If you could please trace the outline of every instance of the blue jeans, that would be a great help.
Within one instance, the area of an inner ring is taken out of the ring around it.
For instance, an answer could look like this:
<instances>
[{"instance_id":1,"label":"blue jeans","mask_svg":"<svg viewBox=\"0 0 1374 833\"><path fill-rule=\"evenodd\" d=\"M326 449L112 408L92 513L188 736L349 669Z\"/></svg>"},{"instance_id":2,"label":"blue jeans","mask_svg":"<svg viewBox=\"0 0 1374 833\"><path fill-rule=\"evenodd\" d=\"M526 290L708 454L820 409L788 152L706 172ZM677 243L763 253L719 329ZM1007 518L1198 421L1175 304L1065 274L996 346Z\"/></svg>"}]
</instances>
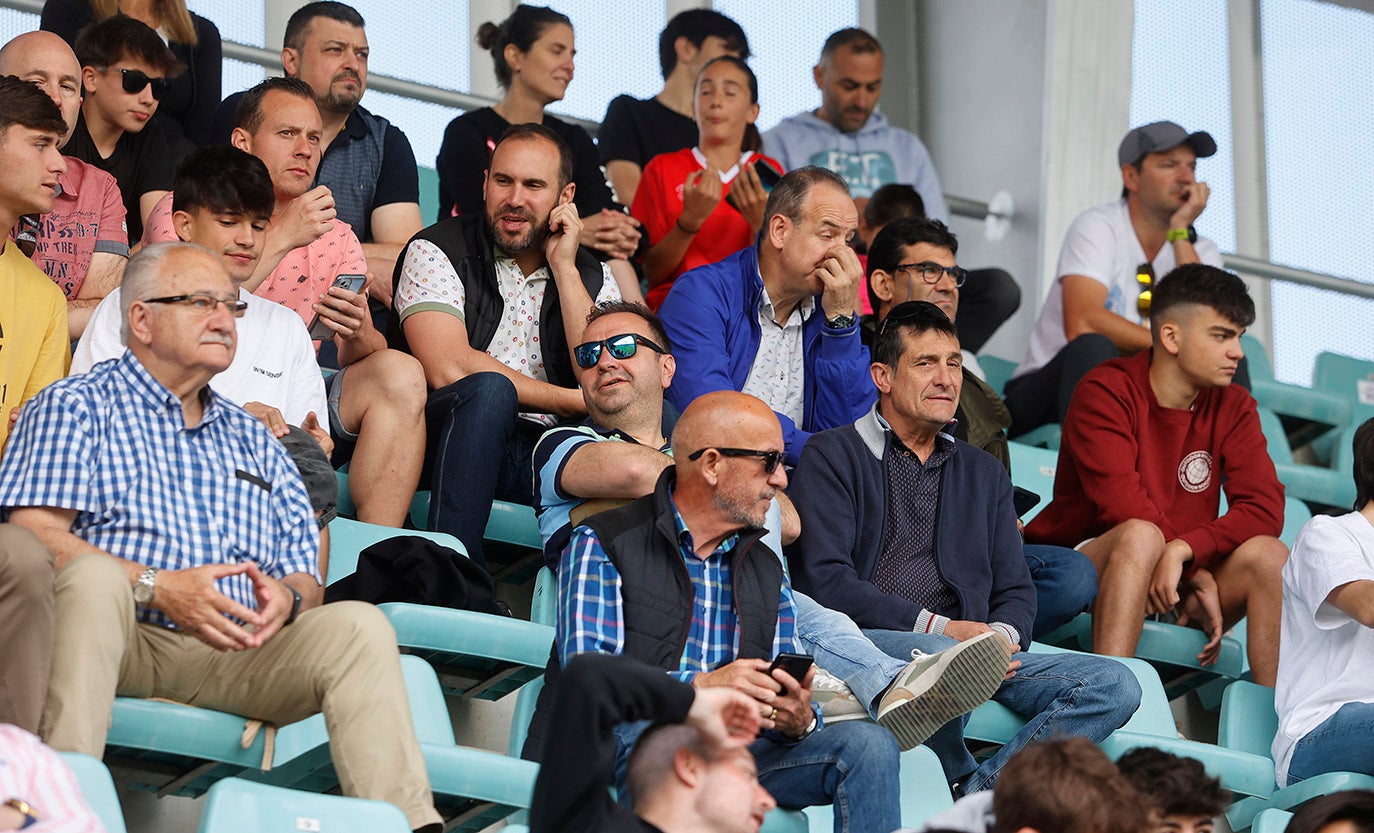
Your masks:
<instances>
[{"instance_id":1,"label":"blue jeans","mask_svg":"<svg viewBox=\"0 0 1374 833\"><path fill-rule=\"evenodd\" d=\"M1031 639L1038 639L1067 623L1086 609L1095 599L1098 587L1096 570L1090 559L1081 553L1067 547L1028 544L1023 546L1024 554L1037 595L1037 606Z\"/></svg>"},{"instance_id":2,"label":"blue jeans","mask_svg":"<svg viewBox=\"0 0 1374 833\"><path fill-rule=\"evenodd\" d=\"M888 730L866 721L850 721L823 727L801 742L791 742L769 731L750 745L759 771L759 780L781 806L789 808L833 804L836 833L890 833L900 827L899 776L899 751L895 740ZM622 802L629 799L624 780L630 752L648 722L621 723L615 730L617 745L615 767L616 785Z\"/></svg>"},{"instance_id":3,"label":"blue jeans","mask_svg":"<svg viewBox=\"0 0 1374 833\"><path fill-rule=\"evenodd\" d=\"M431 498L428 528L455 535L463 544L470 558L486 567L482 541L494 499L532 504L532 450L545 428L517 416L518 403L513 383L497 372L484 372L471 375L429 394L426 412L433 468L430 478Z\"/></svg>"},{"instance_id":4,"label":"blue jeans","mask_svg":"<svg viewBox=\"0 0 1374 833\"><path fill-rule=\"evenodd\" d=\"M1374 730L1374 703L1352 702L1344 705L1334 714L1298 741L1290 761L1287 784L1291 784L1328 772L1350 772L1374 775L1374 747L1369 743Z\"/></svg>"},{"instance_id":5,"label":"blue jeans","mask_svg":"<svg viewBox=\"0 0 1374 833\"><path fill-rule=\"evenodd\" d=\"M793 593L796 606L796 632L804 650L815 658L817 665L844 681L875 719L879 697L905 667L908 662L894 658L878 648L847 615L822 606L794 588Z\"/></svg>"},{"instance_id":6,"label":"blue jeans","mask_svg":"<svg viewBox=\"0 0 1374 833\"><path fill-rule=\"evenodd\" d=\"M1140 704L1141 690L1133 673L1124 664L1109 658L1080 654L1040 654L1020 652L1013 657L1023 663L1013 678L1003 683L992 698L1029 721L1007 744L979 766L964 744L963 731L967 715L949 722L924 744L938 755L949 783L958 785L956 792L961 795L992 788L1003 766L1017 752L1029 744L1059 736L1082 736L1098 743L1126 723ZM909 657L913 649L932 654L956 644L955 640L942 635L880 630L863 630L876 646L896 657Z\"/></svg>"}]
</instances>

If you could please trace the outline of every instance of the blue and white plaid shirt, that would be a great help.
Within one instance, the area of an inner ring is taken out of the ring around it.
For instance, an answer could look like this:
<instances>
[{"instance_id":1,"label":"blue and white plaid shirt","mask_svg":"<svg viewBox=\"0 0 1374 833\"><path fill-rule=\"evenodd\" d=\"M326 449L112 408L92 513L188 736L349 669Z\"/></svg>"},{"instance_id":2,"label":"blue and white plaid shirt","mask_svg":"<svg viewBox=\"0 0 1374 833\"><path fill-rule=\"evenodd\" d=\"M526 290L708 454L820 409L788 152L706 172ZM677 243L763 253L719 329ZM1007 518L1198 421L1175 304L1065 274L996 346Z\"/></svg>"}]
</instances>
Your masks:
<instances>
[{"instance_id":1,"label":"blue and white plaid shirt","mask_svg":"<svg viewBox=\"0 0 1374 833\"><path fill-rule=\"evenodd\" d=\"M624 648L621 578L594 532L586 526L578 526L563 553L558 574L560 606L555 637L563 666L576 654L592 652L621 655ZM674 506L679 549L690 576L693 593L693 610L687 643L674 676L687 683L696 673L714 670L738 658L739 627L734 604L730 553L739 542L739 534L729 536L704 560L696 554L691 533ZM774 640L774 652L802 652L795 638L796 609L790 585L784 574L779 601L779 614Z\"/></svg>"},{"instance_id":2,"label":"blue and white plaid shirt","mask_svg":"<svg viewBox=\"0 0 1374 833\"><path fill-rule=\"evenodd\" d=\"M16 507L52 507L78 511L71 532L93 546L126 560L166 570L252 561L266 574L279 579L297 572L317 577L319 535L301 476L282 445L253 416L206 388L204 415L198 427L186 429L179 399L151 376L130 351L121 358L97 364L89 373L55 382L27 403L0 466L0 521ZM250 578L238 574L219 580L218 590L251 610L258 607ZM140 621L170 627L170 621L158 611L139 609Z\"/></svg>"}]
</instances>

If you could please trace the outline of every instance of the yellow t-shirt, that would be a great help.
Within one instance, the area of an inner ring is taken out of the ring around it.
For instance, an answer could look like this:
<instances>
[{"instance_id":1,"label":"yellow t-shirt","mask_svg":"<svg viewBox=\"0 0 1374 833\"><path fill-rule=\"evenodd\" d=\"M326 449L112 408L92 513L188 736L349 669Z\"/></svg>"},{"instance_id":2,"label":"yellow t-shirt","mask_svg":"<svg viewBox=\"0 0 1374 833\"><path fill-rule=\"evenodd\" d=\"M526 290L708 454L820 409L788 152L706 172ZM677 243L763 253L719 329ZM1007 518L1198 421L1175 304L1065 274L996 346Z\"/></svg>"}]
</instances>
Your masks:
<instances>
[{"instance_id":1,"label":"yellow t-shirt","mask_svg":"<svg viewBox=\"0 0 1374 833\"><path fill-rule=\"evenodd\" d=\"M5 241L4 250L0 254L0 457L9 433L11 412L49 384L65 376L70 363L70 345L68 331L66 300L61 290L11 241Z\"/></svg>"}]
</instances>

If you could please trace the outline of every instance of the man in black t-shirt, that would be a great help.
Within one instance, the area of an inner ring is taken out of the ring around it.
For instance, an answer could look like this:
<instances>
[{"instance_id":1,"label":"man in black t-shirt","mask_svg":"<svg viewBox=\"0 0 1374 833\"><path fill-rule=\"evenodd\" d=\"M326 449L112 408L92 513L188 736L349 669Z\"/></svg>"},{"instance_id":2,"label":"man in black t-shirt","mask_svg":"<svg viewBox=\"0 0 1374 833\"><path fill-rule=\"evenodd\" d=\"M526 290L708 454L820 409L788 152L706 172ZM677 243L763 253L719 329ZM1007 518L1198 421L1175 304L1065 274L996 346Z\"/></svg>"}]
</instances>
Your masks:
<instances>
[{"instance_id":1,"label":"man in black t-shirt","mask_svg":"<svg viewBox=\"0 0 1374 833\"><path fill-rule=\"evenodd\" d=\"M598 134L600 155L619 202L631 206L644 167L653 156L695 146L699 133L694 118L694 90L696 78L702 67L713 58L726 54L745 59L751 56L747 38L739 24L719 12L694 8L674 16L660 35L659 48L664 87L655 98L641 100L622 94L610 103Z\"/></svg>"},{"instance_id":2,"label":"man in black t-shirt","mask_svg":"<svg viewBox=\"0 0 1374 833\"><path fill-rule=\"evenodd\" d=\"M85 92L79 119L64 152L93 165L113 175L120 188L126 210L128 241L141 239L143 224L153 207L171 187L170 153L164 136L157 127L145 130L167 88L167 80L185 69L156 32L136 19L118 14L83 29L76 39L75 51L82 68L82 81Z\"/></svg>"}]
</instances>

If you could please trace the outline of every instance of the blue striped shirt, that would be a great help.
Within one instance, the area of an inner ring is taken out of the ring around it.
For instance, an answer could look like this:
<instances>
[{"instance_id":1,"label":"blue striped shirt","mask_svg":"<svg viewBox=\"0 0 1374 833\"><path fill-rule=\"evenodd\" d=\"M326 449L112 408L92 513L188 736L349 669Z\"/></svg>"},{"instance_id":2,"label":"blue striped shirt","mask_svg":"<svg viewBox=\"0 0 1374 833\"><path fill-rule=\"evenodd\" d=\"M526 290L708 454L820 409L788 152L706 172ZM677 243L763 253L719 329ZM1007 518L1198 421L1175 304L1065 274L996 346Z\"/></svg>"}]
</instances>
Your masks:
<instances>
[{"instance_id":1,"label":"blue striped shirt","mask_svg":"<svg viewBox=\"0 0 1374 833\"><path fill-rule=\"evenodd\" d=\"M563 554L558 573L560 605L555 633L561 661L565 665L576 654L592 652L622 654L624 647L621 578L594 532L586 526L577 526ZM730 555L739 541L738 533L727 537L706 559L696 555L692 536L679 512L673 508L680 553L690 575L693 592L693 609L687 643L674 676L687 683L696 673L713 670L737 659L740 633L733 597ZM774 652L802 652L795 638L796 609L790 585L784 574L779 601L779 612L774 641Z\"/></svg>"},{"instance_id":2,"label":"blue striped shirt","mask_svg":"<svg viewBox=\"0 0 1374 833\"><path fill-rule=\"evenodd\" d=\"M185 426L180 400L153 377L130 352L119 359L99 363L89 373L57 381L27 403L0 467L0 521L19 507L51 507L78 511L71 532L95 547L126 560L166 570L252 561L266 574L279 579L297 572L318 577L319 534L301 476L284 448L256 418L205 387L203 420L194 429ZM219 580L218 590L251 610L258 606L250 577L238 575ZM170 621L157 610L139 609L140 621L170 627Z\"/></svg>"}]
</instances>

